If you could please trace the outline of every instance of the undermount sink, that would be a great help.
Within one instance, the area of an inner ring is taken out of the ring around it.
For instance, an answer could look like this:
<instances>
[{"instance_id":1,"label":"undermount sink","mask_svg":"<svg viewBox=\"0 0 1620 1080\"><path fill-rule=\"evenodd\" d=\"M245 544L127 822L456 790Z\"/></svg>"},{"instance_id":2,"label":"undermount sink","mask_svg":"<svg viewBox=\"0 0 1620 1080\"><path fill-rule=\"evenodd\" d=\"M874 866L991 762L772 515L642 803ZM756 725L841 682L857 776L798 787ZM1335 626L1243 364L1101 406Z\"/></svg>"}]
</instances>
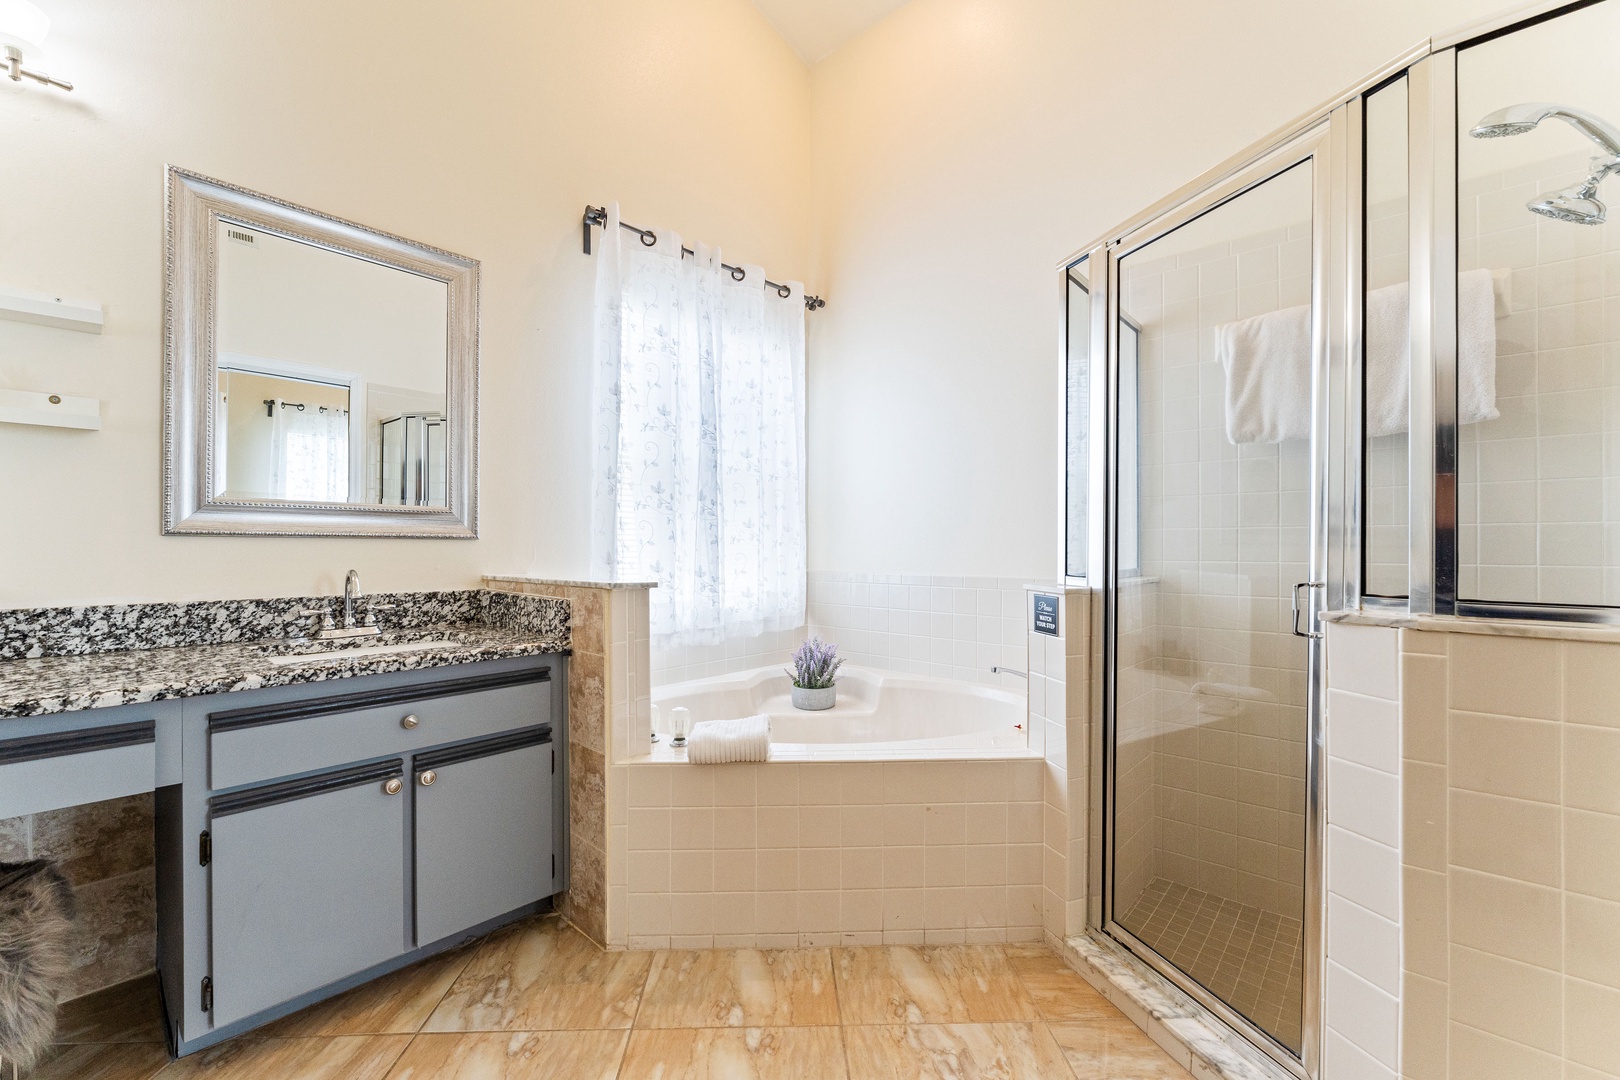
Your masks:
<instances>
[{"instance_id":1,"label":"undermount sink","mask_svg":"<svg viewBox=\"0 0 1620 1080\"><path fill-rule=\"evenodd\" d=\"M458 646L462 642L446 637L370 645L358 645L346 643L327 645L317 642L306 643L300 647L301 651L268 656L268 662L275 667L318 663L334 663L383 655L417 652Z\"/></svg>"}]
</instances>

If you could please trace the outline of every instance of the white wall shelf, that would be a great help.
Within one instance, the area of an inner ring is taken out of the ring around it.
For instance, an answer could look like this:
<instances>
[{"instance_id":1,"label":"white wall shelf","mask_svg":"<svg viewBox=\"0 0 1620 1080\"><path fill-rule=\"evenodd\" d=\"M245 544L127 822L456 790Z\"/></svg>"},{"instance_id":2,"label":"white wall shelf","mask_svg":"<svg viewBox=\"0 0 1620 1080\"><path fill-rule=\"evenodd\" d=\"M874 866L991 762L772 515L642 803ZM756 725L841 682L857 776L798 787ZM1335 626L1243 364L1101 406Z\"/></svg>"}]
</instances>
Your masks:
<instances>
[{"instance_id":1,"label":"white wall shelf","mask_svg":"<svg viewBox=\"0 0 1620 1080\"><path fill-rule=\"evenodd\" d=\"M69 300L49 294L31 292L0 286L0 318L96 334L103 332L104 312L100 304L87 301Z\"/></svg>"},{"instance_id":2,"label":"white wall shelf","mask_svg":"<svg viewBox=\"0 0 1620 1080\"><path fill-rule=\"evenodd\" d=\"M97 398L77 397L28 391L0 389L0 423L9 423L96 430L101 428L100 402Z\"/></svg>"}]
</instances>

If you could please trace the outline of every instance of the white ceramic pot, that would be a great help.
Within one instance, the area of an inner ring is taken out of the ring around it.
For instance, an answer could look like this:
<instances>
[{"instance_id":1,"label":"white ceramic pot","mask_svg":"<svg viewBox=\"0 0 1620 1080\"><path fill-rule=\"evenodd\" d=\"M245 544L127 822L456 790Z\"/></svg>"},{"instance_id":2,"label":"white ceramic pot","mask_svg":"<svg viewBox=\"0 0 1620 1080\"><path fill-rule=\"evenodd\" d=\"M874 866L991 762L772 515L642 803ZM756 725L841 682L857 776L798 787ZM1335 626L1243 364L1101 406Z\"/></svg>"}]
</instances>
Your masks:
<instances>
[{"instance_id":1,"label":"white ceramic pot","mask_svg":"<svg viewBox=\"0 0 1620 1080\"><path fill-rule=\"evenodd\" d=\"M816 711L831 709L835 705L836 695L836 687L816 688L804 688L795 685L791 687L791 701L794 707L801 710Z\"/></svg>"}]
</instances>

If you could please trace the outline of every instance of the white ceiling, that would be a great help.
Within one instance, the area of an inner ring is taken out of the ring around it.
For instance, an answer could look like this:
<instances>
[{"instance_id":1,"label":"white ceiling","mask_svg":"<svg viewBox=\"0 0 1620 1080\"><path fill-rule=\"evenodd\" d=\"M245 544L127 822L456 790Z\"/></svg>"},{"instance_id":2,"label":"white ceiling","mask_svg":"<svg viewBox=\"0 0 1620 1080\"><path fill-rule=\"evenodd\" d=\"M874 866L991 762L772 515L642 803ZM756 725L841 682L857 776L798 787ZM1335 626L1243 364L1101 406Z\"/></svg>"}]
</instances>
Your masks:
<instances>
[{"instance_id":1,"label":"white ceiling","mask_svg":"<svg viewBox=\"0 0 1620 1080\"><path fill-rule=\"evenodd\" d=\"M908 1L906 0L754 0L756 5L800 56L808 63L815 63Z\"/></svg>"}]
</instances>

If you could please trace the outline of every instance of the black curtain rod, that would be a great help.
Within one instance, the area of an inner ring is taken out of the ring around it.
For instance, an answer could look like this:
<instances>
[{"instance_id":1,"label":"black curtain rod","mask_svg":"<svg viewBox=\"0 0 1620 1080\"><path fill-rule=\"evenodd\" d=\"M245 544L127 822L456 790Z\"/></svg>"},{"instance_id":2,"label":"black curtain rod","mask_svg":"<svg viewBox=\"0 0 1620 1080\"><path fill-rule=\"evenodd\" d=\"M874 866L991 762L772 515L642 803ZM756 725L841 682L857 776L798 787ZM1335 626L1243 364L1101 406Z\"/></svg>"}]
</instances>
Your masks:
<instances>
[{"instance_id":1,"label":"black curtain rod","mask_svg":"<svg viewBox=\"0 0 1620 1080\"><path fill-rule=\"evenodd\" d=\"M607 222L606 207L594 207L587 204L582 221L584 255L590 255L592 251L591 240L591 226L606 228ZM638 234L645 246L652 247L657 243L657 233L620 221L621 228ZM804 299L806 309L812 311L825 307L825 301L818 296L806 295ZM722 268L730 272L734 280L741 281L747 276L744 268L722 263ZM766 279L765 285L776 289L783 299L791 295L790 287ZM683 246L682 255L695 255L694 250Z\"/></svg>"},{"instance_id":2,"label":"black curtain rod","mask_svg":"<svg viewBox=\"0 0 1620 1080\"><path fill-rule=\"evenodd\" d=\"M282 408L293 408L303 412L308 406L304 403L280 400ZM262 399L262 403L267 407L267 416L273 416L275 407L278 399ZM333 407L317 406L318 411L324 412ZM339 409L335 411L346 411Z\"/></svg>"}]
</instances>

